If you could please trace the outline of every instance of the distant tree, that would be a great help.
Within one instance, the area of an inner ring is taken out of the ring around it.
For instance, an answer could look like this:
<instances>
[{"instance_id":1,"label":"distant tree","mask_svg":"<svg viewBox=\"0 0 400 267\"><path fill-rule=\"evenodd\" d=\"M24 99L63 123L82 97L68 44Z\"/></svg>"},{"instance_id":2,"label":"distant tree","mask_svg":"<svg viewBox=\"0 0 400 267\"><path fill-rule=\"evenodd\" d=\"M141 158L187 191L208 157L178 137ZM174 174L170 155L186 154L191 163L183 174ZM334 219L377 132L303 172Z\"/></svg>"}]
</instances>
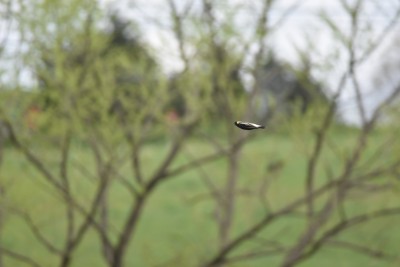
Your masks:
<instances>
[{"instance_id":1,"label":"distant tree","mask_svg":"<svg viewBox=\"0 0 400 267\"><path fill-rule=\"evenodd\" d=\"M208 97L211 102L208 105L206 115L216 118L226 119L229 116L228 122L234 120L232 108L233 108L231 101L238 103L247 98L247 94L240 76L240 72L242 63L240 57L232 51L230 51L228 44L216 40L212 40L213 44L201 44L199 48L199 54L193 60L191 69L176 73L170 78L170 91L173 98L171 105L180 115L184 114L188 109L188 105L190 105L182 94L186 90L187 80L194 75L208 79L211 83L201 83L197 85L200 97ZM224 81L223 85L220 81Z\"/></svg>"},{"instance_id":2,"label":"distant tree","mask_svg":"<svg viewBox=\"0 0 400 267\"><path fill-rule=\"evenodd\" d=\"M289 116L299 112L303 114L314 104L327 104L331 101L326 93L323 85L312 77L311 70L311 66L305 62L299 67L294 67L280 61L270 52L265 63L260 65L256 71L255 79L256 87L258 88L256 100L258 105L252 107L259 118L263 118L274 110L279 113ZM220 116L229 111L230 107L226 105L226 92L219 87L223 86L228 87L233 94L233 100L237 103L249 97L250 93L246 91L245 86L242 80L240 73L243 64L242 59L224 43L219 44L217 40L214 46L215 52L206 51L197 58L198 62L198 66L195 71L199 75L212 76L212 81L218 81L223 78L230 82L222 85L215 82L211 89L212 93L211 96L214 102L214 116ZM182 91L175 88L181 86L185 86L185 82L179 82L182 78L183 73L177 73L171 77L170 82L171 94L175 96L172 104L178 112L180 114L184 113L186 103L183 98L176 93ZM216 77L221 74L224 77Z\"/></svg>"},{"instance_id":3,"label":"distant tree","mask_svg":"<svg viewBox=\"0 0 400 267\"><path fill-rule=\"evenodd\" d=\"M310 72L310 65L305 62L299 68L295 68L276 59L274 55L270 53L266 61L257 72L256 81L257 85L260 89L261 98L264 96L265 106L273 106L280 112L288 115L298 113L299 110L303 114L311 107L313 103L323 103L327 104L330 102L329 98L324 91L323 85L316 81L312 76Z\"/></svg>"},{"instance_id":4,"label":"distant tree","mask_svg":"<svg viewBox=\"0 0 400 267\"><path fill-rule=\"evenodd\" d=\"M115 13L104 19L109 21L109 30L103 30L99 29L92 31L84 30L75 34L71 34L68 38L64 40L63 50L67 59L64 64L66 68L74 69L87 65L93 64L93 57L106 61L112 58L120 59L123 64L112 66L107 70L115 73L115 81L112 81L118 86L118 90L112 92L112 98L109 104L109 112L118 115L121 120L126 112L124 106L127 102L136 103L136 108L140 109L143 102L141 91L145 84L150 93L152 89L151 83L155 88L159 71L156 61L151 57L145 47L140 43L138 34L133 26L129 23L124 21ZM52 98L57 94L52 94L52 91L57 90L57 86L50 77L56 70L56 59L50 49L49 44L44 44L39 55L40 61L36 67L36 71L40 86L39 96L42 100L42 108L57 107L62 99L56 99ZM86 28L91 28L93 21L92 15L90 15L85 22ZM95 54L91 54L92 47L96 49ZM87 74L83 73L82 77ZM97 43L93 43L93 39Z\"/></svg>"}]
</instances>

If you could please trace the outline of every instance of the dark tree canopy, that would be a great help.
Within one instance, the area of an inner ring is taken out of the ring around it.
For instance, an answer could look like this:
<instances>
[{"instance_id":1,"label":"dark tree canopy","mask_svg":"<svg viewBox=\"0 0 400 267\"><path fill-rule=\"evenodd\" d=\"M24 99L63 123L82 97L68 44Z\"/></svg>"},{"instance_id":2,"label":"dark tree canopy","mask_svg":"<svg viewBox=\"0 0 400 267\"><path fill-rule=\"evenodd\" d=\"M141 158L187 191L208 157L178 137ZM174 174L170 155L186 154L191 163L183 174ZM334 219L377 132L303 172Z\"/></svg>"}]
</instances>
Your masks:
<instances>
[{"instance_id":1,"label":"dark tree canopy","mask_svg":"<svg viewBox=\"0 0 400 267\"><path fill-rule=\"evenodd\" d=\"M289 114L297 111L293 108L299 107L301 112L304 113L311 107L313 103L320 102L328 103L329 99L324 90L322 85L313 79L310 72L310 68L305 64L299 68L294 68L281 62L270 53L266 62L258 72L257 81L258 86L264 93L262 94L273 98L277 109Z\"/></svg>"}]
</instances>

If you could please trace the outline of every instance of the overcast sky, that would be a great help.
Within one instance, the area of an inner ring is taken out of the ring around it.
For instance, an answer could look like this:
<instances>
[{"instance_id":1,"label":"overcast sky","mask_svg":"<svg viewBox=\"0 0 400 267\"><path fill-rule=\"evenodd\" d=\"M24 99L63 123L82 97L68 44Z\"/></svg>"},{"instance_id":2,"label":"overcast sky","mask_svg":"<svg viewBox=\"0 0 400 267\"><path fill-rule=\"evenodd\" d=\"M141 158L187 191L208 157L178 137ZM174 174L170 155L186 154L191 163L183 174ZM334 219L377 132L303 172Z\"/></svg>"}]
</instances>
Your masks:
<instances>
[{"instance_id":1,"label":"overcast sky","mask_svg":"<svg viewBox=\"0 0 400 267\"><path fill-rule=\"evenodd\" d=\"M331 32L322 24L318 14L324 12L329 16L334 18L344 32L349 33L349 18L344 12L339 0L322 1L318 0L303 0L298 8L293 12L279 29L270 39L270 43L277 57L295 64L298 60L298 55L293 45L304 48L307 44L305 36L309 36L314 46L314 61L323 61L330 56L334 56L334 50L338 47L337 42L333 41ZM119 0L117 5L126 18L133 20L145 27L143 38L149 42L167 73L177 71L182 67L182 63L179 59L177 44L170 30L161 29L171 27L167 23L169 19L168 7L165 0L139 0L131 1ZM394 32L399 32L400 28L396 27L388 34L382 47L375 52L369 61L359 68L358 75L364 96L364 102L367 107L367 111L371 111L387 93L384 88L386 84L381 84L381 88L377 88L375 82L375 74L379 71L379 67L385 60L384 54L393 41ZM373 36L382 31L395 11L392 0L366 0L361 23L369 21L373 23L369 26ZM344 93L340 101L340 108L346 120L352 123L357 123L359 118L356 106L354 91L350 86ZM346 64L346 59L336 60L336 70L326 73L315 71L316 78L321 79L330 87L335 88L339 77ZM273 24L291 7L298 1L294 0L278 0L274 6L271 15L271 23ZM263 2L259 0L230 0L231 6L240 5L244 10L247 6L253 6ZM250 12L242 12L241 18L244 22L251 17L251 9ZM187 4L189 0L175 0L179 9ZM111 5L115 6L116 1L102 0L104 6ZM194 0L194 8L200 8L200 0ZM352 0L347 0L351 4L356 2Z\"/></svg>"},{"instance_id":2,"label":"overcast sky","mask_svg":"<svg viewBox=\"0 0 400 267\"><path fill-rule=\"evenodd\" d=\"M346 33L349 29L349 19L344 13L339 0L302 0L300 6L294 11L269 40L269 44L273 49L277 57L292 63L296 63L298 58L294 45L301 47L306 47L306 40L305 36L309 36L314 47L313 61L324 61L326 57L333 56L336 47L331 33L322 23L317 14L324 12L333 18ZM166 0L99 0L103 8L115 7L122 16L139 24L143 39L151 45L151 49L162 65L166 73L171 73L178 70L182 67L182 63L179 59L178 54L177 43L170 30L170 19ZM375 87L373 80L378 67L385 59L382 55L393 40L394 32L399 32L400 28L396 27L388 36L385 43L380 50L375 53L371 60L362 66L359 75L365 98L365 102L370 109L385 95ZM365 0L365 15L361 20L366 21L372 21L371 30L376 33L382 31L394 11L392 0ZM245 36L247 21L253 19L251 6L253 8L262 2L261 0L228 0L232 6L240 5L239 27L243 27L243 31ZM341 108L348 121L356 122L358 118L354 100L354 92L349 88L341 98ZM337 82L339 74L343 70L346 60L340 59L335 72L325 73L315 71L315 75L329 86L333 88ZM294 0L277 0L272 10L271 17L272 25L291 7L298 1ZM201 5L201 0L175 0L179 10L190 1L194 3L192 8L199 9ZM29 72L22 72L22 81L28 85L31 81ZM11 67L10 61L4 62L0 65ZM0 39L4 34L3 27L0 27ZM1 80L11 78L3 74ZM13 48L13 43L9 42L9 47ZM378 7L372 3L379 3ZM350 4L356 2L349 0Z\"/></svg>"}]
</instances>

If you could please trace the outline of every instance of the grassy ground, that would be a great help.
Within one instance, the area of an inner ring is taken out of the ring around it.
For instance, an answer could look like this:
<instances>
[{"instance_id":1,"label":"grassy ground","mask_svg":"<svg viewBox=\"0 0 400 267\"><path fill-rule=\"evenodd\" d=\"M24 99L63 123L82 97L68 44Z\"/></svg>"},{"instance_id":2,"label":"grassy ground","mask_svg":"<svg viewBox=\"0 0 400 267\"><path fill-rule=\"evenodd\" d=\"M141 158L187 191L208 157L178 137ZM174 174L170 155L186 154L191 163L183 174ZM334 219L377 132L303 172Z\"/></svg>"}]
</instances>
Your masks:
<instances>
[{"instance_id":1,"label":"grassy ground","mask_svg":"<svg viewBox=\"0 0 400 267\"><path fill-rule=\"evenodd\" d=\"M170 180L157 189L147 204L140 222L135 240L131 245L128 252L126 266L194 266L212 256L217 246L217 233L214 218L214 204L209 195L198 171L192 171ZM272 209L277 209L303 193L306 165L306 156L310 151L311 140L306 136L297 136L285 134L275 135L260 135L245 147L240 163L239 189L246 189L247 194L241 194L238 199L235 217L234 236L264 214L258 193L261 180L269 163L282 160L284 166L280 175L275 177L270 186L268 197ZM3 203L28 210L50 241L61 247L65 226L63 206L43 179L25 161L15 150L7 149L0 175L6 191ZM29 229L14 215L6 213L1 236L2 245L30 256L45 266L56 266L56 258L47 252L43 247L38 245ZM382 219L348 232L341 236L344 240L348 239L377 248L384 248L396 254L400 254L400 217L389 219ZM304 262L301 266L340 266L347 267L399 266L400 262L392 263L374 260L361 255L330 247L323 250L310 260ZM295 218L288 218L278 221L262 232L261 236L270 239L276 239L285 244L291 244L296 241L305 224L303 219ZM100 249L98 236L91 231L77 251L73 260L73 266L105 266L99 253ZM120 183L115 183L110 191L112 227L118 229L126 215L131 197L126 189ZM371 210L375 207L394 205L400 201L400 193L395 190L382 197L358 197L346 207L351 212L361 212ZM144 151L143 160L147 174L151 173L166 151L167 144L159 142L147 146ZM93 183L75 170L71 170L71 176L75 177L73 186L75 195L83 202L93 195ZM211 147L201 140L192 140L186 146L183 153L173 164L179 165L191 157L205 154L211 151ZM330 137L332 147L337 147L338 153L344 156L349 153L356 139L354 133L346 133L340 132ZM204 167L205 173L217 184L222 184L226 173L226 161L219 160ZM282 259L279 257L260 258L240 263L231 266L277 266ZM75 146L73 156L74 160L84 163L90 170L93 165L84 146ZM339 173L343 165L337 155L325 153L323 157L324 166L329 165L335 174ZM56 165L54 152L43 150L38 146L35 152L51 164ZM384 140L383 136L375 135L370 149ZM24 266L17 262L6 259L6 266ZM326 178L321 168L318 173L319 183L324 182ZM236 253L252 248L255 244L250 242ZM123 173L128 167L128 163L121 167ZM384 157L393 157L391 153L386 153Z\"/></svg>"}]
</instances>

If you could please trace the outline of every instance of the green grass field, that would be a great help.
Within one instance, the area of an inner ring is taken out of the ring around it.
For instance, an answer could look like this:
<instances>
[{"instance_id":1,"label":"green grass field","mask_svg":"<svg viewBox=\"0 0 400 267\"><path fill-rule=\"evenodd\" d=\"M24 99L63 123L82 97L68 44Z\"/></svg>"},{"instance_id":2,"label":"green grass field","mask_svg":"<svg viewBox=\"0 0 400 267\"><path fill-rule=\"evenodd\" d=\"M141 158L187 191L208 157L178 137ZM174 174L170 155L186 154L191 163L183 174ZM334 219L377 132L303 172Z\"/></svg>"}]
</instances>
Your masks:
<instances>
[{"instance_id":1,"label":"green grass field","mask_svg":"<svg viewBox=\"0 0 400 267\"><path fill-rule=\"evenodd\" d=\"M217 229L214 217L214 202L207 194L207 190L198 171L191 171L164 182L151 196L138 226L134 241L130 245L125 266L195 266L211 257L217 248ZM239 189L246 189L247 194L238 195L233 236L235 236L262 216L265 212L258 193L261 180L269 163L279 160L285 163L281 173L272 179L268 195L272 210L277 209L304 193L304 182L306 170L306 156L310 151L312 140L305 135L272 134L258 136L244 148L240 163ZM18 207L29 212L48 240L58 246L63 244L65 224L64 210L59 198L44 180L24 159L17 151L7 148L1 171L1 180L6 190L2 202L8 206ZM16 216L9 212L5 212L1 240L3 246L22 253L35 259L44 266L57 266L57 258L46 251L36 240L27 226ZM350 240L400 255L400 217L391 217L372 222L346 232L340 236L342 240ZM304 267L337 266L347 267L400 266L400 262L379 261L353 252L328 246L313 257L299 265ZM305 219L291 217L277 221L259 234L264 238L277 240L283 244L289 245L296 241L305 225ZM400 202L400 193L395 186L393 191L388 191L383 195L371 196L361 195L349 201L346 208L350 214L369 211L377 207L392 206ZM74 256L72 266L106 266L101 255L98 235L91 229ZM126 189L116 181L111 188L110 197L110 217L114 235L118 233L132 197ZM142 158L147 176L152 173L167 151L168 144L161 142L146 145ZM76 170L71 169L70 174L73 179L73 194L83 203L92 197L94 190L93 182ZM189 157L204 155L212 151L212 147L203 140L191 140L185 146L183 152L174 163L175 167L187 161ZM331 146L336 147L340 155L347 156L355 142L355 134L343 132L330 136ZM202 167L204 171L217 185L221 185L225 179L227 163L222 159ZM260 257L230 265L231 266L279 266L281 255L272 257ZM81 145L75 145L72 155L73 160L83 163L90 169L94 169L87 148ZM342 170L343 164L336 154L325 152L322 158L323 166L329 165L336 175ZM50 167L57 164L55 151L43 150L38 146L34 152L47 161ZM373 135L366 157L373 151L374 146L385 140L384 135ZM255 246L255 242L249 242L234 253L239 254ZM5 257L5 266L24 266L23 264ZM318 184L327 180L322 166L318 171ZM121 168L121 173L128 173L129 163L125 162ZM382 162L394 156L390 151L381 158Z\"/></svg>"}]
</instances>

